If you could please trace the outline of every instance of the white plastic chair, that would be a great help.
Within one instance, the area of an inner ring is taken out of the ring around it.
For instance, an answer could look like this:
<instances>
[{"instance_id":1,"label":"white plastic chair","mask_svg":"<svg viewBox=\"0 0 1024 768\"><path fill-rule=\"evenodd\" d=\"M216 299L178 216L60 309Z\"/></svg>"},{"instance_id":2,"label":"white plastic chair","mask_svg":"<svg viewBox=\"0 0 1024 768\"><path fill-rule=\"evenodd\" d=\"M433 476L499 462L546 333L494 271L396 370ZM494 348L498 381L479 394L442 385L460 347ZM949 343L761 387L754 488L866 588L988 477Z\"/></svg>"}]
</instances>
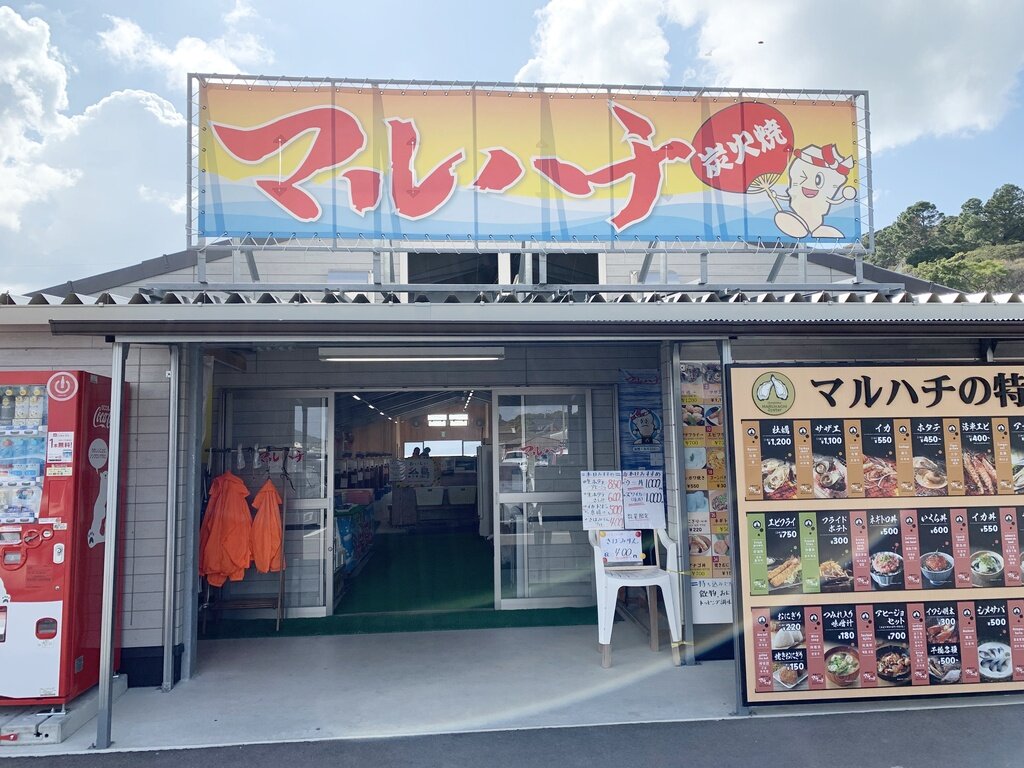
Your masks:
<instances>
[{"instance_id":1,"label":"white plastic chair","mask_svg":"<svg viewBox=\"0 0 1024 768\"><path fill-rule=\"evenodd\" d=\"M656 565L624 566L608 566L604 563L597 531L589 531L589 537L594 553L599 630L599 645L602 655L602 668L611 667L611 637L619 591L622 587L646 587L650 618L650 646L656 652L659 648L658 631L657 589L661 590L666 609L672 643L673 665L680 666L681 622L678 609L678 580L676 575ZM655 529L656 541L660 541L667 551L667 563L677 564L677 546L664 529Z\"/></svg>"}]
</instances>

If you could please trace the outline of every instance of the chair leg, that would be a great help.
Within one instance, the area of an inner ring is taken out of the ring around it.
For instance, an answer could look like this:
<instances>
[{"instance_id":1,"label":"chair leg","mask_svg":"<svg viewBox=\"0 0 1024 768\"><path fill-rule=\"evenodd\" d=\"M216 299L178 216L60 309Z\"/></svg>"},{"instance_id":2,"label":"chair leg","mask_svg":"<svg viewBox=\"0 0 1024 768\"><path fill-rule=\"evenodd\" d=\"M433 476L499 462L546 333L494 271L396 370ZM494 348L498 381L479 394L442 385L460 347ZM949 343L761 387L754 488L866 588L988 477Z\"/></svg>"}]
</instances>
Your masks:
<instances>
[{"instance_id":1,"label":"chair leg","mask_svg":"<svg viewBox=\"0 0 1024 768\"><path fill-rule=\"evenodd\" d=\"M611 646L609 642L604 644L600 644L601 654L602 655L601 662L602 668L607 669L612 666L611 655Z\"/></svg>"},{"instance_id":2,"label":"chair leg","mask_svg":"<svg viewBox=\"0 0 1024 768\"><path fill-rule=\"evenodd\" d=\"M648 585L646 589L648 607L649 611L649 644L652 651L658 652L660 649L657 591L657 585Z\"/></svg>"}]
</instances>

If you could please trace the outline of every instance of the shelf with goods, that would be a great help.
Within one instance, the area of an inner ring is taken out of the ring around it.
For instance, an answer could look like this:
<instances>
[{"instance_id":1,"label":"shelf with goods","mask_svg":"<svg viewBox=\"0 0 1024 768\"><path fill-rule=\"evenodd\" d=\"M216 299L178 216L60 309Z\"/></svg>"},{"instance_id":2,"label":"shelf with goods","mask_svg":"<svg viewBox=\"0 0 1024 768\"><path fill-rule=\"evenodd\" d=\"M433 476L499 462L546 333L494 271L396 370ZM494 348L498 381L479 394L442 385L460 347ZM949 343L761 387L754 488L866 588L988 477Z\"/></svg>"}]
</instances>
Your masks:
<instances>
[{"instance_id":1,"label":"shelf with goods","mask_svg":"<svg viewBox=\"0 0 1024 768\"><path fill-rule=\"evenodd\" d=\"M38 517L41 503L46 457L46 434L45 427L6 429L0 432L0 523L19 523L32 522Z\"/></svg>"},{"instance_id":2,"label":"shelf with goods","mask_svg":"<svg viewBox=\"0 0 1024 768\"><path fill-rule=\"evenodd\" d=\"M344 593L347 581L356 577L372 554L376 524L371 503L345 503L340 500L334 511L334 556L333 560L334 600L336 606ZM369 489L356 489L348 494L356 498L365 498L372 501L372 495ZM365 491L365 497L358 495L361 491Z\"/></svg>"}]
</instances>

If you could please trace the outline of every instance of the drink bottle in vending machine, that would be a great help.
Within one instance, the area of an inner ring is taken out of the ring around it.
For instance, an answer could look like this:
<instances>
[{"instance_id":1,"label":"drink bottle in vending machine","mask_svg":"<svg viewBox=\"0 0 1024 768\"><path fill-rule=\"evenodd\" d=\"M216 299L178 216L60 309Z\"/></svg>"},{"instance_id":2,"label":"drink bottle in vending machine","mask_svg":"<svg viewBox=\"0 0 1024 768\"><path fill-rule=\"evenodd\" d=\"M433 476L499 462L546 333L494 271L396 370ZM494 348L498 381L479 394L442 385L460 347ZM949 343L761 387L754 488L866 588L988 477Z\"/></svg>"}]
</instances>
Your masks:
<instances>
[{"instance_id":1,"label":"drink bottle in vending machine","mask_svg":"<svg viewBox=\"0 0 1024 768\"><path fill-rule=\"evenodd\" d=\"M105 528L110 428L110 379L82 371L0 371L0 705L63 704L98 683L104 548L112 533ZM115 669L119 661L119 629L115 633Z\"/></svg>"}]
</instances>

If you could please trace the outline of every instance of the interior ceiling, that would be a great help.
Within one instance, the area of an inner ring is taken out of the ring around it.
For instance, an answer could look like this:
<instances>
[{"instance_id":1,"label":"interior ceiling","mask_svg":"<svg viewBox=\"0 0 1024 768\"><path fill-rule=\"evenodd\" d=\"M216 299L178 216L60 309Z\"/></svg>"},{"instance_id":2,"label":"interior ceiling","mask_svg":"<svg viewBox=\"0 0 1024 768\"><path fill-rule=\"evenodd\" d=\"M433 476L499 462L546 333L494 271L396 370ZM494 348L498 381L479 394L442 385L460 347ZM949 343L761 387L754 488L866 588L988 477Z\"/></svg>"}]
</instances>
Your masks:
<instances>
[{"instance_id":1,"label":"interior ceiling","mask_svg":"<svg viewBox=\"0 0 1024 768\"><path fill-rule=\"evenodd\" d=\"M392 418L408 420L416 416L438 412L462 412L471 390L460 390L428 391L360 391L340 394L339 396L350 400L349 407L337 409L339 422L362 423L380 418L379 414L367 406L372 405L379 411ZM473 391L472 403L490 403L490 392L485 390ZM351 394L358 394L360 402L351 397Z\"/></svg>"}]
</instances>

